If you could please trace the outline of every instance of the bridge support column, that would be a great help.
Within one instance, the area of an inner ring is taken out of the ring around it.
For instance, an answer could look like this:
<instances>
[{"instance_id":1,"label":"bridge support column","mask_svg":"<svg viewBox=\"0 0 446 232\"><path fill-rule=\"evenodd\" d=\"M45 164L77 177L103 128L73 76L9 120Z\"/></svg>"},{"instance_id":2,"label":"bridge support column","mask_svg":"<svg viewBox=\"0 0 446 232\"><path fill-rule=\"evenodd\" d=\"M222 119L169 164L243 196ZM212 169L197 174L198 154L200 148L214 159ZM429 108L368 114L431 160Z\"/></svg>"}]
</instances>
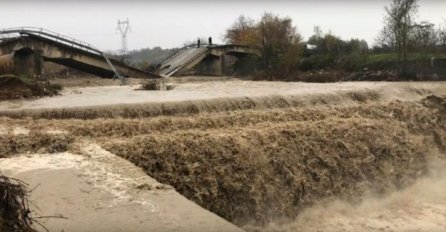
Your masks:
<instances>
[{"instance_id":1,"label":"bridge support column","mask_svg":"<svg viewBox=\"0 0 446 232\"><path fill-rule=\"evenodd\" d=\"M222 76L225 75L225 65L226 67L225 60L225 55L220 55L222 56L219 56L220 65L218 66L220 66L218 71L218 75Z\"/></svg>"},{"instance_id":2,"label":"bridge support column","mask_svg":"<svg viewBox=\"0 0 446 232\"><path fill-rule=\"evenodd\" d=\"M0 75L7 74L13 74L14 72L14 67L13 54L7 54L3 55L0 55Z\"/></svg>"},{"instance_id":3,"label":"bridge support column","mask_svg":"<svg viewBox=\"0 0 446 232\"><path fill-rule=\"evenodd\" d=\"M8 69L2 69L2 74L13 74L17 76L24 76L31 79L40 78L42 72L43 64L43 59L40 52L35 52L30 49L22 49L3 57L5 58L10 58L4 62L8 62Z\"/></svg>"}]
</instances>

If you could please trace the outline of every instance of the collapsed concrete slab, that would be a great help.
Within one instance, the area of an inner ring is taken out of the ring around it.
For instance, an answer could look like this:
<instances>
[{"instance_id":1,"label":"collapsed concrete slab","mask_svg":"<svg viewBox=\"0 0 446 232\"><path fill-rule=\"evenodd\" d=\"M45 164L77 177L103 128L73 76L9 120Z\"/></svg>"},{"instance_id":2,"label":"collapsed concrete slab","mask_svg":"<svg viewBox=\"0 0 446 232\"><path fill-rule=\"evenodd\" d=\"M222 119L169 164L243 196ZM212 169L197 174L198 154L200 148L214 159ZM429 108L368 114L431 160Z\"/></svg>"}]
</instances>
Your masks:
<instances>
[{"instance_id":1,"label":"collapsed concrete slab","mask_svg":"<svg viewBox=\"0 0 446 232\"><path fill-rule=\"evenodd\" d=\"M95 75L108 78L117 77L161 78L160 76L130 66L120 61L109 58L101 51L86 43L63 36L59 34L40 29L30 28L21 28L17 29L0 30L0 34L14 35L11 37L0 39L0 74L9 74L22 75L35 78L41 76L42 67L45 62L52 62L86 72Z\"/></svg>"},{"instance_id":2,"label":"collapsed concrete slab","mask_svg":"<svg viewBox=\"0 0 446 232\"><path fill-rule=\"evenodd\" d=\"M260 51L246 46L237 45L233 45L212 45L197 47L197 45L186 46L181 49L175 54L160 64L155 71L157 74L168 77L173 76L178 76L194 74L209 75L224 75L231 71L229 66L231 66L238 59L247 56L260 56Z\"/></svg>"}]
</instances>

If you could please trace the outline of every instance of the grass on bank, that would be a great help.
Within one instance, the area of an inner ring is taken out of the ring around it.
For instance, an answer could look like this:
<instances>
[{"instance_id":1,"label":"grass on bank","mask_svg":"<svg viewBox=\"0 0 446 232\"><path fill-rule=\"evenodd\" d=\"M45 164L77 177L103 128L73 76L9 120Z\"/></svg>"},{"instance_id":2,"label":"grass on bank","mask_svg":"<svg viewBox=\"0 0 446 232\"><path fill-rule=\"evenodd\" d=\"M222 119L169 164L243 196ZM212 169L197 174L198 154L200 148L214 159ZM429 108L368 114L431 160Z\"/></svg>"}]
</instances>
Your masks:
<instances>
[{"instance_id":1,"label":"grass on bank","mask_svg":"<svg viewBox=\"0 0 446 232\"><path fill-rule=\"evenodd\" d=\"M395 53L384 53L380 54L372 54L367 57L367 64L379 63L384 62L394 62L398 61L397 54ZM444 53L437 54L435 53L409 53L408 56L408 61L412 61L429 60L432 58L430 57L435 57L435 59L446 59L446 54Z\"/></svg>"}]
</instances>

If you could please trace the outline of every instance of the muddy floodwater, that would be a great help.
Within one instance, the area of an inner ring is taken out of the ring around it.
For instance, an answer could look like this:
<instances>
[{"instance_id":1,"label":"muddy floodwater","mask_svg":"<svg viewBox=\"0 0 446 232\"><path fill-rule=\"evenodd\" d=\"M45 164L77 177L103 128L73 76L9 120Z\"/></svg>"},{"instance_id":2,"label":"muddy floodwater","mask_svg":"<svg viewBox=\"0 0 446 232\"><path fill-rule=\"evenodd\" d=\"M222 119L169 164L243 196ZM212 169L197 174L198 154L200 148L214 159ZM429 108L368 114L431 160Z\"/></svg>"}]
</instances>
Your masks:
<instances>
[{"instance_id":1,"label":"muddy floodwater","mask_svg":"<svg viewBox=\"0 0 446 232\"><path fill-rule=\"evenodd\" d=\"M383 232L446 231L446 82L379 82L301 83L229 80L176 82L176 88L169 91L142 91L138 85L69 87L64 89L61 96L15 101L0 102L0 172L28 181L33 186L39 185L31 197L37 205L33 210L34 215L63 214L70 219L44 219L39 222L58 231L146 231L150 228L160 231L220 231L313 232L336 231Z\"/></svg>"},{"instance_id":2,"label":"muddy floodwater","mask_svg":"<svg viewBox=\"0 0 446 232\"><path fill-rule=\"evenodd\" d=\"M140 87L139 85L82 87L83 88L70 87L63 90L60 96L40 98L33 100L24 100L6 101L0 102L0 111L11 110L53 108L64 108L83 107L103 105L164 102L186 101L244 97L256 97L278 95L284 96L291 95L298 95L303 98L317 94L339 93L351 91L361 91L368 90L389 91L385 97L404 98L404 89L416 87L420 89L426 88L433 89L443 89L445 84L437 82L400 82L396 83L380 82L353 82L331 83L307 83L285 82L250 81L234 80L229 80L227 81L214 81L185 83L177 84L175 90L165 91L150 91L136 90Z\"/></svg>"},{"instance_id":3,"label":"muddy floodwater","mask_svg":"<svg viewBox=\"0 0 446 232\"><path fill-rule=\"evenodd\" d=\"M22 180L34 188L31 200L34 204L32 208L34 216L61 215L65 218L45 218L41 221L49 231L78 231L93 232L98 231L117 232L132 231L136 232L155 231L165 232L176 231L188 231L243 232L224 220L189 201L168 186L158 183L132 164L103 150L95 144L83 144L83 155L77 155L68 153L44 154L31 154L0 160L2 174ZM38 231L46 231L43 227L37 226Z\"/></svg>"},{"instance_id":4,"label":"muddy floodwater","mask_svg":"<svg viewBox=\"0 0 446 232\"><path fill-rule=\"evenodd\" d=\"M387 232L411 232L420 231L439 232L446 231L446 165L432 169L432 174L419 180L412 186L406 189L394 192L384 196L368 196L362 201L358 203L347 202L340 200L334 200L320 204L306 210L300 215L294 221L282 224L278 224L272 223L263 228L247 227L245 229L253 231L284 232L301 231L312 232L322 232L326 231L339 232L353 231L356 232L370 232L374 231Z\"/></svg>"}]
</instances>

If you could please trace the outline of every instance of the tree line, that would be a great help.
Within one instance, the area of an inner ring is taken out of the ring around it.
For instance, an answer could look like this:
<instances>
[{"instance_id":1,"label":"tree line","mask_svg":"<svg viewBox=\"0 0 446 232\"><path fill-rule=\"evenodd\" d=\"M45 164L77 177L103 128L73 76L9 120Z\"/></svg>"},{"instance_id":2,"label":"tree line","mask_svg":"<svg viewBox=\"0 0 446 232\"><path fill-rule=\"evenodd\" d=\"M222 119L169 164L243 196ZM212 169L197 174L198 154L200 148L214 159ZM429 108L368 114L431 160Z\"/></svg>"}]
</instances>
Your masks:
<instances>
[{"instance_id":1,"label":"tree line","mask_svg":"<svg viewBox=\"0 0 446 232\"><path fill-rule=\"evenodd\" d=\"M388 5L385 9L386 14L383 27L376 40L375 46L371 49L365 40L357 39L343 40L330 32L323 34L319 27L315 27L315 33L305 42L294 26L291 18L268 13L263 14L261 18L256 20L243 16L239 17L230 28L226 29L225 38L226 42L233 44L245 45L257 48L261 51L262 56L257 63L258 74L270 79L279 79L284 76L293 75L298 72L325 69L352 71L357 70L365 66L367 59L371 54L387 52L396 53L398 62L398 71L404 76L409 53L414 52L433 53L441 51L446 53L446 22L438 27L427 21L416 22L418 7L417 0L390 0Z\"/></svg>"}]
</instances>

